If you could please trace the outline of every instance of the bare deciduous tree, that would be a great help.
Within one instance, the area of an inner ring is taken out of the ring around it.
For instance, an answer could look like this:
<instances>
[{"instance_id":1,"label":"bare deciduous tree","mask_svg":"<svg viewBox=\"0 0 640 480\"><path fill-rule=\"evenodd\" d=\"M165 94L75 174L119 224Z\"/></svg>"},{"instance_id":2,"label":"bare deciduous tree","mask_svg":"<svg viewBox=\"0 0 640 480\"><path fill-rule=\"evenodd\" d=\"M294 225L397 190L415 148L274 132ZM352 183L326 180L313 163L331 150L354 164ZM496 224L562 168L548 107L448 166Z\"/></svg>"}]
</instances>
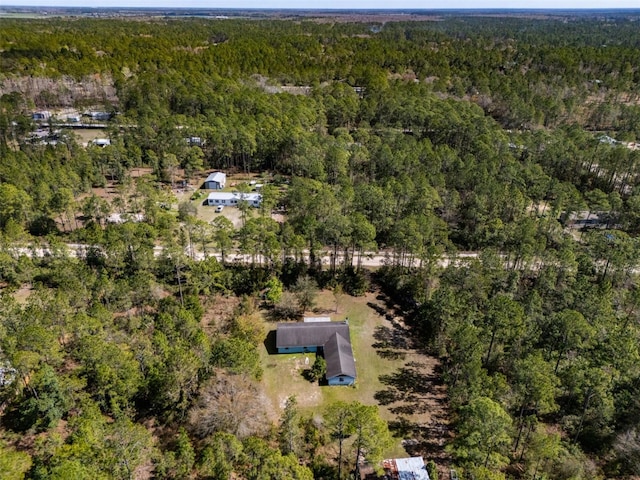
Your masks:
<instances>
[{"instance_id":1,"label":"bare deciduous tree","mask_svg":"<svg viewBox=\"0 0 640 480\"><path fill-rule=\"evenodd\" d=\"M636 474L640 474L640 432L634 427L618 435L614 443L614 449L619 458L623 460L631 471Z\"/></svg>"},{"instance_id":2,"label":"bare deciduous tree","mask_svg":"<svg viewBox=\"0 0 640 480\"><path fill-rule=\"evenodd\" d=\"M203 388L199 400L190 412L189 417L193 432L202 439L216 432L224 432L233 434L240 438L244 438L257 433L265 429L267 424L266 416L258 387L251 379L244 375L230 375L219 371Z\"/></svg>"}]
</instances>

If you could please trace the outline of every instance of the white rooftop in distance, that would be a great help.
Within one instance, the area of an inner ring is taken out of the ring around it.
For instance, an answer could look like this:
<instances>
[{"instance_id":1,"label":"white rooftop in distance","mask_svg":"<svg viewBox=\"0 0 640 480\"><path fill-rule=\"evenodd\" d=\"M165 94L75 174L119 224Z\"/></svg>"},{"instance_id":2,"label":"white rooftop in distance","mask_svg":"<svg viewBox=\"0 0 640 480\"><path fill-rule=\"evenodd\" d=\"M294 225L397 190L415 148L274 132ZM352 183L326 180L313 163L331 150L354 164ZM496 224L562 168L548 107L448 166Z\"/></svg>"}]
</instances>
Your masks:
<instances>
[{"instance_id":1,"label":"white rooftop in distance","mask_svg":"<svg viewBox=\"0 0 640 480\"><path fill-rule=\"evenodd\" d=\"M383 461L383 468L391 473L392 477L401 480L430 480L422 457L411 457L409 458L388 459Z\"/></svg>"}]
</instances>

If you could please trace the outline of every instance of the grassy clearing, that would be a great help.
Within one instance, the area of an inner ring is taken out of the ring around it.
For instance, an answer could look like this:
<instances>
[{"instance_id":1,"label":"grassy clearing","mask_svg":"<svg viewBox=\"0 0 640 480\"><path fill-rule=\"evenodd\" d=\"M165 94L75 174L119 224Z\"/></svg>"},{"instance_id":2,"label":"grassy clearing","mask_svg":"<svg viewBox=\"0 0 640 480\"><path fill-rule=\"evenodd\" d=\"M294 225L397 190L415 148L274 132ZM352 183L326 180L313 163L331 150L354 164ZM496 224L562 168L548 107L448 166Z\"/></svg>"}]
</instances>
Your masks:
<instances>
[{"instance_id":1,"label":"grassy clearing","mask_svg":"<svg viewBox=\"0 0 640 480\"><path fill-rule=\"evenodd\" d=\"M267 410L272 412L274 423L278 420L288 396L295 395L302 414L321 414L326 407L336 401L357 401L370 405L378 405L381 417L390 422L400 422L407 427L400 436L411 440L408 452L399 439L392 450L385 454L390 457L402 457L408 454L435 458L444 465L450 460L443 447L449 438L448 427L449 417L445 388L438 376L438 360L421 353L414 346L401 316L386 306L383 300L371 292L362 297L341 296L338 303L339 308L336 313L336 300L331 291L324 291L319 296L313 314L332 317L332 321L348 318L351 329L351 339L356 361L357 383L355 387L330 387L308 382L302 376L304 370L311 367L315 359L315 354L298 354L280 355L267 353L275 350L275 333L271 333L260 350L264 371L262 386L268 403ZM387 405L380 405L374 396L380 392L388 399ZM266 322L265 330L275 331L275 325ZM380 355L385 352L391 355Z\"/></svg>"},{"instance_id":2,"label":"grassy clearing","mask_svg":"<svg viewBox=\"0 0 640 480\"><path fill-rule=\"evenodd\" d=\"M373 347L376 342L374 335L376 327L384 325L385 319L370 307L366 303L375 302L375 295L368 294L365 296L356 298L345 295L340 298L338 313L333 316L335 320L348 319L350 327L351 339L356 362L357 382L355 387L325 387L321 388L323 404L327 405L336 401L357 401L370 405L377 404L373 394L383 389L380 379L380 375L388 375L403 365L404 361L400 359L386 359L381 357ZM331 292L326 292L319 300L319 306L324 306L326 310L335 310L335 300ZM390 420L394 417L388 410L383 408L380 413L385 419Z\"/></svg>"},{"instance_id":3,"label":"grassy clearing","mask_svg":"<svg viewBox=\"0 0 640 480\"><path fill-rule=\"evenodd\" d=\"M189 201L197 208L197 218L209 223L219 216L223 216L229 219L233 224L236 229L242 227L241 211L236 207L226 206L222 213L216 213L214 207L206 205L206 201L208 194L213 190L206 190L201 188L207 176L203 174L190 182L190 188L175 194L179 202ZM245 175L236 174L227 176L227 182L228 186L221 191L228 192L236 191L236 187L239 183L248 182L252 180L261 181L261 178L255 175ZM248 211L247 218L255 217L259 215L258 209L250 208ZM191 199L194 195L199 198Z\"/></svg>"},{"instance_id":4,"label":"grassy clearing","mask_svg":"<svg viewBox=\"0 0 640 480\"><path fill-rule=\"evenodd\" d=\"M265 370L262 383L266 396L271 404L269 410L279 415L289 395L295 395L302 414L319 414L329 405L337 401L358 401L364 404L377 405L374 394L386 388L380 381L380 375L389 375L403 366L406 360L399 358L392 359L382 358L374 348L376 328L383 325L386 320L366 303L376 302L375 295L370 293L362 297L350 297L345 295L340 298L338 312L335 314L335 299L331 292L324 291L319 296L315 313L325 316L331 316L333 321L349 319L352 344L356 361L357 383L355 387L338 387L320 386L316 383L310 383L302 377L303 371L313 365L315 354L293 354L285 355L269 354L266 347L259 348ZM398 417L385 407L380 407L381 416L388 422ZM399 440L389 455L404 456L406 453ZM268 339L275 345L275 337L272 333ZM266 327L270 330L275 329L275 325L269 323Z\"/></svg>"},{"instance_id":5,"label":"grassy clearing","mask_svg":"<svg viewBox=\"0 0 640 480\"><path fill-rule=\"evenodd\" d=\"M19 304L24 305L26 304L29 298L33 292L32 285L28 284L23 285L12 294L14 298Z\"/></svg>"},{"instance_id":6,"label":"grassy clearing","mask_svg":"<svg viewBox=\"0 0 640 480\"><path fill-rule=\"evenodd\" d=\"M72 132L76 137L78 142L84 145L88 144L94 140L98 138L108 138L109 135L105 129L73 129Z\"/></svg>"},{"instance_id":7,"label":"grassy clearing","mask_svg":"<svg viewBox=\"0 0 640 480\"><path fill-rule=\"evenodd\" d=\"M372 293L362 297L341 296L339 311L335 314L335 300L331 292L323 292L319 295L316 311L323 315L330 315L334 321L349 319L351 337L358 377L356 387L321 387L305 380L302 375L304 370L311 367L315 359L315 354L270 355L265 348L260 348L265 372L263 380L263 385L268 396L276 410L282 407L288 396L296 395L301 410L311 412L322 410L325 406L337 401L357 401L370 405L377 404L374 394L384 388L379 379L380 375L390 374L405 364L403 359L385 359L378 355L372 346L375 342L374 335L376 327L382 325L385 319L366 304L375 299ZM393 416L386 409L382 409L380 414L389 421ZM268 324L266 328L275 329L275 324Z\"/></svg>"}]
</instances>

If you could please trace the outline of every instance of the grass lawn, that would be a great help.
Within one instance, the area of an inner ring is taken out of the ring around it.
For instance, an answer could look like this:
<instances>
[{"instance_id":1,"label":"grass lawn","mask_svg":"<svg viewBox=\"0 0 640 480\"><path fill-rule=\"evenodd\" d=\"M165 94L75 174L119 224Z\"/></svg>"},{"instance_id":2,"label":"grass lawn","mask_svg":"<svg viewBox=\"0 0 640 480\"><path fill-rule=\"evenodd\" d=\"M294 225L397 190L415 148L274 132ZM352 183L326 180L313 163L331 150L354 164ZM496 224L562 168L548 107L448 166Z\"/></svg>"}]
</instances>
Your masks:
<instances>
[{"instance_id":1,"label":"grass lawn","mask_svg":"<svg viewBox=\"0 0 640 480\"><path fill-rule=\"evenodd\" d=\"M400 358L389 359L381 357L372 346L378 341L373 337L377 327L382 326L387 322L384 317L366 304L369 302L378 303L374 294L369 293L362 297L351 297L345 294L339 299L339 311L335 314L335 298L331 292L322 292L318 297L315 315L330 316L334 321L348 319L350 327L350 334L356 362L357 381L354 387L344 386L320 386L316 383L311 383L303 378L303 371L313 365L315 354L269 354L265 345L260 348L264 371L262 382L265 393L271 404L269 410L279 415L289 395L295 395L302 414L319 414L329 405L337 401L357 401L369 405L378 405L373 394L386 388L380 381L380 375L389 375L396 371L406 363L406 359ZM381 405L380 414L386 421L395 420L397 416ZM399 441L396 448L388 454L405 456L406 454ZM267 329L275 331L275 324L267 323ZM275 337L272 333L269 338L275 345Z\"/></svg>"}]
</instances>

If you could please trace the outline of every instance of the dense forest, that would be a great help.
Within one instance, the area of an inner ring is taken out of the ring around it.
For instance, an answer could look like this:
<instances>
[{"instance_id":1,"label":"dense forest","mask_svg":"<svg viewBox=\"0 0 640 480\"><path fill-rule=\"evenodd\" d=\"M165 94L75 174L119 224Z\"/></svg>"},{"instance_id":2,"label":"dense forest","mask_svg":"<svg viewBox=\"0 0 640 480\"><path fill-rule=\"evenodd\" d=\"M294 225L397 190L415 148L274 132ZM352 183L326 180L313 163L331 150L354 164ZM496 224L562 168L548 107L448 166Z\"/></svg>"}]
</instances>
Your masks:
<instances>
[{"instance_id":1,"label":"dense forest","mask_svg":"<svg viewBox=\"0 0 640 480\"><path fill-rule=\"evenodd\" d=\"M378 405L336 402L311 417L290 397L274 424L254 404L263 370L258 352L264 342L263 317L294 320L311 307L317 287L356 296L375 289L400 306L420 350L440 359L452 429L440 475L452 467L462 480L630 478L640 474L640 287L638 283L640 216L640 43L639 14L621 12L586 15L445 15L434 21L335 21L252 19L92 19L88 18L0 19L0 479L204 478L209 479L357 479L364 462L377 468L402 432L379 417ZM176 178L188 182L216 169L267 179L260 209L244 209L238 227L222 215L210 223L197 216L200 195L178 204L174 196ZM104 130L109 146L84 145L56 114L64 109L103 110L111 116ZM221 297L237 299L233 311L214 326L203 327L204 310ZM384 266L370 271L360 261L375 251L388 255ZM34 111L54 114L45 127L33 120ZM234 252L250 256L244 265L225 261ZM329 444L340 450L340 458L325 457ZM109 200L95 193L107 186L115 192ZM132 221L109 223L113 212ZM327 267L320 259L329 253L334 260Z\"/></svg>"}]
</instances>

